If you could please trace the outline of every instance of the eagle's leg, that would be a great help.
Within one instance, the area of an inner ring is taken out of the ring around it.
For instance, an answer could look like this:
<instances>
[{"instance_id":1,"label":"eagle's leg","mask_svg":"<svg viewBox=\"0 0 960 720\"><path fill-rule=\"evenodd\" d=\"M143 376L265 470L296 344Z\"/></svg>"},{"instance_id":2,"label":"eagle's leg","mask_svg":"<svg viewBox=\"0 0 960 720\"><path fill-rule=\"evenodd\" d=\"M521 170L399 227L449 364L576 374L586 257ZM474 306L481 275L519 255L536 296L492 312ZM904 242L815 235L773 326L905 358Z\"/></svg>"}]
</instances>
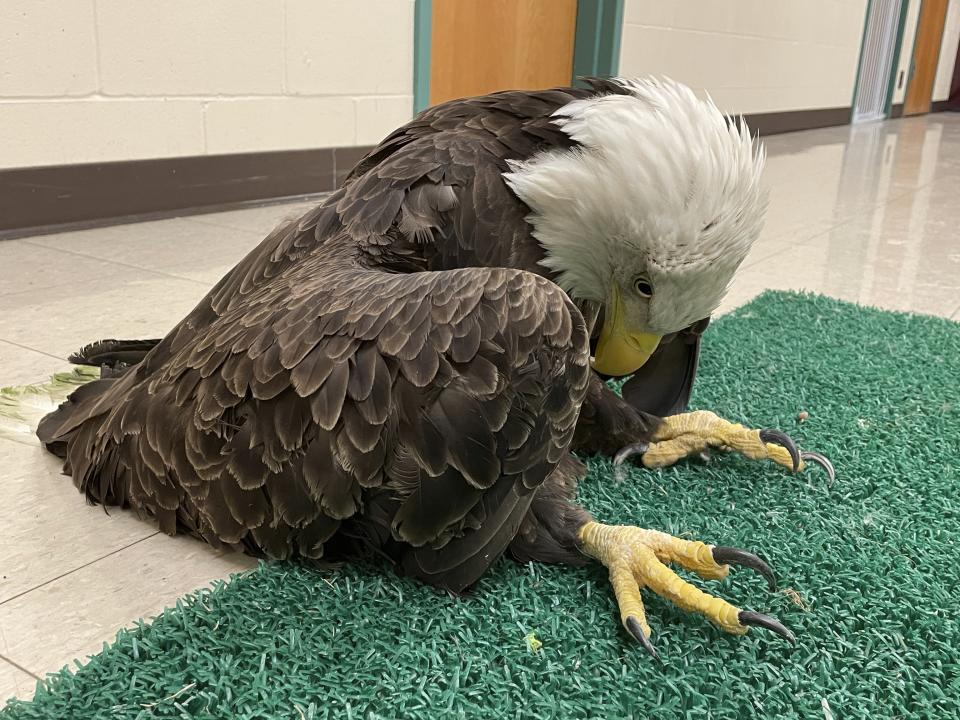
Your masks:
<instances>
[{"instance_id":1,"label":"eagle's leg","mask_svg":"<svg viewBox=\"0 0 960 720\"><path fill-rule=\"evenodd\" d=\"M673 464L680 459L705 452L712 448L735 451L751 459L760 460L771 460L796 472L804 469L807 461L815 462L825 468L832 482L835 473L830 462L821 454L799 450L791 438L782 432L768 429L756 430L726 420L709 411L700 410L667 417L653 433L649 441L644 440L626 445L616 454L614 461L618 471L623 462L633 456L640 455L642 463L649 468L658 468Z\"/></svg>"},{"instance_id":2,"label":"eagle's leg","mask_svg":"<svg viewBox=\"0 0 960 720\"><path fill-rule=\"evenodd\" d=\"M706 579L723 579L728 573L730 564L742 565L757 570L765 577L771 588L775 588L774 576L769 567L756 555L735 548L711 546L701 542L685 540L657 531L628 526L612 526L590 521L581 526L577 534L582 551L601 562L608 570L619 608L622 625L652 654L656 654L650 640L651 630L646 618L640 590L646 587L686 611L698 612L727 632L735 634L745 634L750 626L764 627L793 642L794 634L773 617L760 613L742 610L723 600L708 594L677 576L666 564L673 563L691 571Z\"/></svg>"}]
</instances>

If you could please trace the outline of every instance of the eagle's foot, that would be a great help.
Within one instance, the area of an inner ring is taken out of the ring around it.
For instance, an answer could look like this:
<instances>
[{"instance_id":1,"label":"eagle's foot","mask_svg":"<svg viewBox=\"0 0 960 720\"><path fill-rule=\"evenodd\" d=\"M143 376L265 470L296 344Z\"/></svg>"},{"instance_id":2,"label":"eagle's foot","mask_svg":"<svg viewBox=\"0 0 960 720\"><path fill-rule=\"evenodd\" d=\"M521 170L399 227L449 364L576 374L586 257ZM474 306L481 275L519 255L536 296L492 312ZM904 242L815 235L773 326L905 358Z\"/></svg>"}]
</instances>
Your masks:
<instances>
[{"instance_id":1,"label":"eagle's foot","mask_svg":"<svg viewBox=\"0 0 960 720\"><path fill-rule=\"evenodd\" d=\"M635 443L624 447L615 455L614 464L618 479L622 479L622 464L631 457L641 455L644 466L651 468L665 467L683 458L705 453L712 448L735 451L751 459L760 460L769 459L796 472L803 470L808 461L821 465L827 472L831 482L835 479L834 468L828 459L819 453L799 450L793 440L787 435L777 430L768 429L756 430L722 419L713 412L701 410L672 416L665 418L649 443Z\"/></svg>"},{"instance_id":2,"label":"eagle's foot","mask_svg":"<svg viewBox=\"0 0 960 720\"><path fill-rule=\"evenodd\" d=\"M708 594L682 579L667 567L666 563L674 563L707 579L723 579L728 573L730 564L752 568L763 575L771 589L775 589L775 578L769 566L756 555L736 548L710 546L698 541L685 540L657 531L628 526L611 526L589 521L580 528L578 535L583 551L607 566L619 608L622 624L647 651L656 656L650 637L651 631L646 619L640 589L645 587L687 611L698 612L725 631L735 634L745 634L750 626L764 627L793 642L795 638L792 632L773 617L760 613L742 610L721 599Z\"/></svg>"}]
</instances>

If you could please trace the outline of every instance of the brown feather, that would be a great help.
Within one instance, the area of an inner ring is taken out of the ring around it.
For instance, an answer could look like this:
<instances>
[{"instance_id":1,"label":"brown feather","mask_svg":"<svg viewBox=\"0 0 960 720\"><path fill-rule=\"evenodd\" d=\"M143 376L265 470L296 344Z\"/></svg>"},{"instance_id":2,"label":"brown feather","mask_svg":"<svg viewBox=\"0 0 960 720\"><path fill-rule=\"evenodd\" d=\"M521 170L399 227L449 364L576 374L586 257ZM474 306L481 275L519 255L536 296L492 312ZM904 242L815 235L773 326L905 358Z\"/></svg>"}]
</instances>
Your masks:
<instances>
[{"instance_id":1,"label":"brown feather","mask_svg":"<svg viewBox=\"0 0 960 720\"><path fill-rule=\"evenodd\" d=\"M327 516L336 519L349 518L358 509L360 498L360 487L351 475L336 462L330 446L329 436L321 435L309 446L303 459L303 476L311 496Z\"/></svg>"},{"instance_id":2,"label":"brown feather","mask_svg":"<svg viewBox=\"0 0 960 720\"><path fill-rule=\"evenodd\" d=\"M340 414L346 394L349 372L347 360L341 360L332 370L320 389L312 395L310 404L313 420L324 430L332 430L339 420Z\"/></svg>"}]
</instances>

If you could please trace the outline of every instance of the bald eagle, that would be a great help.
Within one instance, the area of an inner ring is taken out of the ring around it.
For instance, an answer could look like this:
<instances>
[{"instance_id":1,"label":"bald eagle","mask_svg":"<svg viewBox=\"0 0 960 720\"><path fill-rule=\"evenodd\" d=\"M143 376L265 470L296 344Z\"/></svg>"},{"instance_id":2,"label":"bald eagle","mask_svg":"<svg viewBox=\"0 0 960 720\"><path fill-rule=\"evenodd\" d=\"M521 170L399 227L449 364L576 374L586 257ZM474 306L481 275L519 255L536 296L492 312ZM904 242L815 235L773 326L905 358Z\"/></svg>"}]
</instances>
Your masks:
<instances>
[{"instance_id":1,"label":"bald eagle","mask_svg":"<svg viewBox=\"0 0 960 720\"><path fill-rule=\"evenodd\" d=\"M593 79L587 87L490 94L431 107L391 134L356 166L339 190L300 217L277 228L214 287L198 306L161 340L94 342L71 359L102 367L102 378L82 387L40 424L38 435L91 502L133 508L170 534L186 532L212 544L271 558L348 558L370 549L389 558L401 572L457 593L469 587L505 552L518 559L577 565L596 560L608 567L625 629L653 653L639 589L645 587L737 634L756 624L793 638L775 618L737 608L682 581L665 564L675 563L708 578L724 577L732 563L752 567L773 582L772 570L751 552L675 538L653 530L601 524L572 499L585 467L573 453L607 453L655 468L718 446L800 470L816 453L801 453L782 432L749 430L704 411L685 413L704 328L761 228L766 201L761 181L764 153L745 127L678 83L659 79ZM604 383L608 377L629 375L621 398Z\"/></svg>"}]
</instances>

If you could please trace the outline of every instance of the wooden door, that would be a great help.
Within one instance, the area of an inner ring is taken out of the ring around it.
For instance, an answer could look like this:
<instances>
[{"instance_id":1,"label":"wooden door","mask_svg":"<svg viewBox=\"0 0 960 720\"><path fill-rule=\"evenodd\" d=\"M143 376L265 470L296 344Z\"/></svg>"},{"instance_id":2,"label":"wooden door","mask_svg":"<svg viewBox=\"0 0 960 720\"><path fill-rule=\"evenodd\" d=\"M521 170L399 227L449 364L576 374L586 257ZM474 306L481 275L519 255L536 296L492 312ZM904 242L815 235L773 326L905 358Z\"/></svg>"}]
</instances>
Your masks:
<instances>
[{"instance_id":1,"label":"wooden door","mask_svg":"<svg viewBox=\"0 0 960 720\"><path fill-rule=\"evenodd\" d=\"M435 104L456 98L472 96L505 89L536 89L569 85L572 79L573 55L577 8L577 0L433 0L430 66L430 103Z\"/></svg>"},{"instance_id":2,"label":"wooden door","mask_svg":"<svg viewBox=\"0 0 960 720\"><path fill-rule=\"evenodd\" d=\"M920 13L911 67L911 72L904 104L904 115L913 115L929 112L945 22L948 0L923 0Z\"/></svg>"}]
</instances>

